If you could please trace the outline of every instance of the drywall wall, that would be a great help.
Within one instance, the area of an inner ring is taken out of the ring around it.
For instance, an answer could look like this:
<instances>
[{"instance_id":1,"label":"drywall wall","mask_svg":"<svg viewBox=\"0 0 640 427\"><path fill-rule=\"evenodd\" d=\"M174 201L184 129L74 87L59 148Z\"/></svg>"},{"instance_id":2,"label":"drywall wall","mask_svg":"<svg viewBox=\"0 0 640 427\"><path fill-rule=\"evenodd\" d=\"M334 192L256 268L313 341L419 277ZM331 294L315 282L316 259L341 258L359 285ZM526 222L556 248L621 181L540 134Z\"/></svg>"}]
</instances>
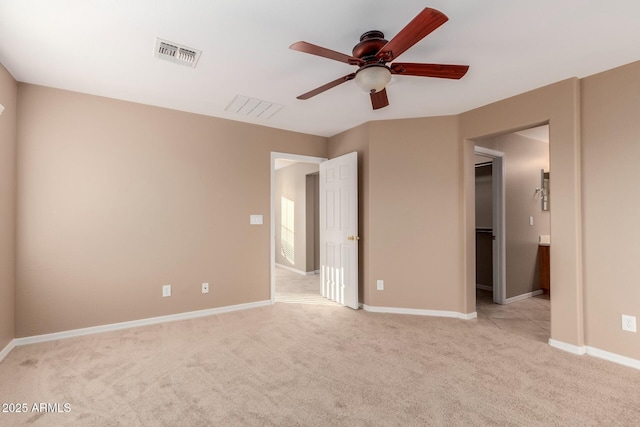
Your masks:
<instances>
[{"instance_id":1,"label":"drywall wall","mask_svg":"<svg viewBox=\"0 0 640 427\"><path fill-rule=\"evenodd\" d=\"M270 156L272 151L326 157L327 144L324 138L21 83L18 87L18 207L16 336L20 337L270 299L269 259L270 255ZM264 225L249 225L250 214L264 214ZM172 284L173 296L162 298L161 285ZM210 294L200 294L201 282L210 282Z\"/></svg>"},{"instance_id":2,"label":"drywall wall","mask_svg":"<svg viewBox=\"0 0 640 427\"><path fill-rule=\"evenodd\" d=\"M640 229L637 222L640 217L640 194L638 187L640 180L640 121L637 116L640 109L640 61L632 64L586 78L581 81L582 99L582 117L584 240L585 304L586 341L588 345L640 360L640 334L623 331L621 327L621 314L634 315L640 328ZM552 213L556 207L557 195L555 176L552 172L551 177L553 191L551 201ZM552 305L554 296L555 284L552 277ZM552 258L555 248L555 234L551 249Z\"/></svg>"},{"instance_id":3,"label":"drywall wall","mask_svg":"<svg viewBox=\"0 0 640 427\"><path fill-rule=\"evenodd\" d=\"M369 175L369 130L370 124L366 123L331 137L328 141L328 153L329 159L353 152L358 152L358 233L360 238L359 243L358 277L359 285L359 302L369 305L369 299L375 287L371 288L371 281L369 275L370 258L369 223L369 190L370 186Z\"/></svg>"},{"instance_id":4,"label":"drywall wall","mask_svg":"<svg viewBox=\"0 0 640 427\"><path fill-rule=\"evenodd\" d=\"M549 122L550 126L550 137L549 152L550 168L553 172L553 198L551 202L551 233L553 240L551 254L551 282L554 290L551 307L551 338L556 341L577 346L584 346L583 278L582 273L582 231L580 125L580 83L578 79L569 79L464 113L460 115L460 132L462 148L462 198L463 260L465 290L463 301L467 312L475 310L475 258L468 255L474 253L475 237L475 201L473 196L475 183L473 147L476 139L528 128Z\"/></svg>"},{"instance_id":5,"label":"drywall wall","mask_svg":"<svg viewBox=\"0 0 640 427\"><path fill-rule=\"evenodd\" d=\"M15 273L15 233L16 213L15 209L16 197L16 119L17 83L6 69L0 64L0 102L5 108L0 117L0 352L14 337Z\"/></svg>"},{"instance_id":6,"label":"drywall wall","mask_svg":"<svg viewBox=\"0 0 640 427\"><path fill-rule=\"evenodd\" d=\"M276 248L276 263L290 267L302 272L313 272L313 266L308 269L308 252L311 251L312 260L315 255L313 251L315 244L313 240L314 219L313 212L307 212L307 174L317 173L320 165L298 162L275 171L275 204L276 226L275 234ZM293 202L294 210L294 249L293 264L282 252L281 219L282 215L282 197ZM309 237L307 232L309 227L311 232ZM308 241L311 236L311 242Z\"/></svg>"},{"instance_id":7,"label":"drywall wall","mask_svg":"<svg viewBox=\"0 0 640 427\"><path fill-rule=\"evenodd\" d=\"M369 172L369 282L364 285L370 292L369 304L373 306L439 310L460 312L461 271L460 266L460 145L458 141L458 122L455 116L380 121L370 123ZM384 280L384 291L376 290L376 280Z\"/></svg>"},{"instance_id":8,"label":"drywall wall","mask_svg":"<svg viewBox=\"0 0 640 427\"><path fill-rule=\"evenodd\" d=\"M549 171L549 143L533 139L513 133L503 135L486 139L476 140L476 145L502 152L505 160L505 232L506 254L506 297L510 298L532 292L540 289L539 280L538 246L539 236L550 234L550 211L542 211L540 198L536 194L535 189L541 187L541 170ZM528 223L531 216L533 224Z\"/></svg>"},{"instance_id":9,"label":"drywall wall","mask_svg":"<svg viewBox=\"0 0 640 427\"><path fill-rule=\"evenodd\" d=\"M319 228L319 173L314 173L306 175L306 225L306 272L312 272L320 271Z\"/></svg>"},{"instance_id":10,"label":"drywall wall","mask_svg":"<svg viewBox=\"0 0 640 427\"><path fill-rule=\"evenodd\" d=\"M460 290L459 203L460 199L459 164L459 149L456 116L370 122L329 139L329 158L357 150L359 157L359 179L360 289L360 299L364 304L376 307L407 308L460 311ZM376 289L376 280L385 280L385 288L382 292Z\"/></svg>"}]
</instances>

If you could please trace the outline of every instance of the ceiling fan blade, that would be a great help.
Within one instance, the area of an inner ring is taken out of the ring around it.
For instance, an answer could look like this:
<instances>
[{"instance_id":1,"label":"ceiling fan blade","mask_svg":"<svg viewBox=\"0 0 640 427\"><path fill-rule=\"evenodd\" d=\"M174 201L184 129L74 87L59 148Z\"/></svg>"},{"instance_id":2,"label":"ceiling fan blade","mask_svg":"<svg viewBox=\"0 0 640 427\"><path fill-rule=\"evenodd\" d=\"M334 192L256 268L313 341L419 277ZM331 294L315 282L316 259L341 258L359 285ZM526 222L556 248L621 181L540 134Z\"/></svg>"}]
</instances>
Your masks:
<instances>
[{"instance_id":1,"label":"ceiling fan blade","mask_svg":"<svg viewBox=\"0 0 640 427\"><path fill-rule=\"evenodd\" d=\"M312 90L297 97L297 99L304 100L308 99L343 83L347 81L351 80L355 78L355 73L351 73L351 74L341 77L335 80L317 88Z\"/></svg>"},{"instance_id":2,"label":"ceiling fan blade","mask_svg":"<svg viewBox=\"0 0 640 427\"><path fill-rule=\"evenodd\" d=\"M384 60L386 62L390 62L436 29L447 21L448 17L436 9L426 8L421 12L408 24L376 54L376 58Z\"/></svg>"},{"instance_id":3,"label":"ceiling fan blade","mask_svg":"<svg viewBox=\"0 0 640 427\"><path fill-rule=\"evenodd\" d=\"M389 105L389 103L387 95L386 88L378 92L370 94L373 109L376 110L382 108L383 108Z\"/></svg>"},{"instance_id":4,"label":"ceiling fan blade","mask_svg":"<svg viewBox=\"0 0 640 427\"><path fill-rule=\"evenodd\" d=\"M359 66L364 64L363 60L338 52L302 41L291 44L290 49L311 54L349 64Z\"/></svg>"},{"instance_id":5,"label":"ceiling fan blade","mask_svg":"<svg viewBox=\"0 0 640 427\"><path fill-rule=\"evenodd\" d=\"M441 78L454 79L459 79L463 77L469 68L469 66L465 65L430 64L414 63L393 63L390 67L392 75L393 74Z\"/></svg>"}]
</instances>

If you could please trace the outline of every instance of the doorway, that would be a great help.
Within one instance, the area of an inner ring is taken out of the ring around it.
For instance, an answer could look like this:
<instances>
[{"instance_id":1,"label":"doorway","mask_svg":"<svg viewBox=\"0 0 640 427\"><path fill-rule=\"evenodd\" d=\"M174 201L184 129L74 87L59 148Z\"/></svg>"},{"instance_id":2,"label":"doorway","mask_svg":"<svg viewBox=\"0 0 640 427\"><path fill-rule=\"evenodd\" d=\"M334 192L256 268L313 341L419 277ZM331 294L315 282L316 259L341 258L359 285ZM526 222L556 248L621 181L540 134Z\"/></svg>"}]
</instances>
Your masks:
<instances>
[{"instance_id":1,"label":"doorway","mask_svg":"<svg viewBox=\"0 0 640 427\"><path fill-rule=\"evenodd\" d=\"M506 304L506 281L505 206L505 170L506 166L503 152L476 145L474 152L478 159L477 165L484 165L479 167L485 169L485 177L489 175L488 185L484 195L489 197L489 203L478 204L478 197L476 197L476 245L480 244L482 253L478 253L478 247L476 247L476 256L481 255L481 260L488 260L492 265L476 266L476 286L481 285L490 286L491 300L498 304ZM479 283L478 278L485 282L486 277L490 276L490 283ZM480 181L481 188L487 187L486 182Z\"/></svg>"},{"instance_id":2,"label":"doorway","mask_svg":"<svg viewBox=\"0 0 640 427\"><path fill-rule=\"evenodd\" d=\"M271 153L271 240L270 244L271 297L271 302L324 303L323 299L320 295L320 279L317 273L318 253L318 176L319 164L327 159L283 153Z\"/></svg>"},{"instance_id":3,"label":"doorway","mask_svg":"<svg viewBox=\"0 0 640 427\"><path fill-rule=\"evenodd\" d=\"M496 321L499 327L516 328L516 323L522 326L523 330L539 335L550 336L549 297L543 295L544 280L542 271L545 264L541 257L550 240L549 133L548 124L532 128L474 140L476 187L476 283L476 309L479 315ZM486 241L495 235L492 249L494 272L492 289L494 293L493 300L482 282L487 282L486 265L486 252L492 245ZM509 308L496 306L491 303L514 305ZM504 319L506 315L515 322L507 324ZM488 201L481 198L489 192Z\"/></svg>"},{"instance_id":4,"label":"doorway","mask_svg":"<svg viewBox=\"0 0 640 427\"><path fill-rule=\"evenodd\" d=\"M289 222L288 218L295 216L296 206L305 206L304 200L296 202L282 196L276 196L276 163L283 162L310 163L317 167L319 173L318 210L318 228L320 276L318 289L321 295L342 305L355 309L359 309L358 284L358 243L360 238L357 234L358 228L358 159L357 152L347 153L329 160L322 158L272 152L270 183L271 190L270 229L270 286L271 302L276 303L276 254L280 252L290 264L297 259L306 259L306 255L302 257L296 255L297 251L290 243L304 250L295 236L307 233L296 233L296 225ZM277 206L287 214L278 216L276 212ZM276 241L277 232L281 237Z\"/></svg>"}]
</instances>

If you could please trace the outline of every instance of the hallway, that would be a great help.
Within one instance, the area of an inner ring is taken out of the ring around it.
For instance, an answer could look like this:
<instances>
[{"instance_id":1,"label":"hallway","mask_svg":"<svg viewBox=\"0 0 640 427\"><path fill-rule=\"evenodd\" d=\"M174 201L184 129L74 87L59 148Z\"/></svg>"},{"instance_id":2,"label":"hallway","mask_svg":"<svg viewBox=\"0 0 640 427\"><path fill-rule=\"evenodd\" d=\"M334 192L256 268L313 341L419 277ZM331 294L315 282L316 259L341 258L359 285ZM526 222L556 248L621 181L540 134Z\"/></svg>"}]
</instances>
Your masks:
<instances>
[{"instance_id":1,"label":"hallway","mask_svg":"<svg viewBox=\"0 0 640 427\"><path fill-rule=\"evenodd\" d=\"M305 276L282 267L276 266L275 271L276 284L275 287L275 303L292 303L322 305L331 305L340 306L336 303L320 295L320 275L313 275Z\"/></svg>"},{"instance_id":2,"label":"hallway","mask_svg":"<svg viewBox=\"0 0 640 427\"><path fill-rule=\"evenodd\" d=\"M485 320L489 321L499 328L503 330L523 336L527 336L539 341L547 342L550 336L550 300L549 295L542 294L509 304L505 305L497 304L493 302L491 291L476 289L476 309L479 320Z\"/></svg>"}]
</instances>

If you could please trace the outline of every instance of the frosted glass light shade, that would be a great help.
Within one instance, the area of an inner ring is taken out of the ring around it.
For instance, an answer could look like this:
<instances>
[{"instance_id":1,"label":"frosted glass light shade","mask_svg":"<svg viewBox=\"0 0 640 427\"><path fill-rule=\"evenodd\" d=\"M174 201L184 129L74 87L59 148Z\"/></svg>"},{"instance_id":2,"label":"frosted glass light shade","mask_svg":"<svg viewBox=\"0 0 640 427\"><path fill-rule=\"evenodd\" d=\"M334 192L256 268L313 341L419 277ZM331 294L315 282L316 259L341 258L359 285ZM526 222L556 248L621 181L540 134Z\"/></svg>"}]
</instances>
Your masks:
<instances>
[{"instance_id":1,"label":"frosted glass light shade","mask_svg":"<svg viewBox=\"0 0 640 427\"><path fill-rule=\"evenodd\" d=\"M390 80L391 78L391 73L388 67L375 64L377 65L370 65L360 69L356 74L355 79L356 84L364 91L370 93L375 93L383 90Z\"/></svg>"}]
</instances>

